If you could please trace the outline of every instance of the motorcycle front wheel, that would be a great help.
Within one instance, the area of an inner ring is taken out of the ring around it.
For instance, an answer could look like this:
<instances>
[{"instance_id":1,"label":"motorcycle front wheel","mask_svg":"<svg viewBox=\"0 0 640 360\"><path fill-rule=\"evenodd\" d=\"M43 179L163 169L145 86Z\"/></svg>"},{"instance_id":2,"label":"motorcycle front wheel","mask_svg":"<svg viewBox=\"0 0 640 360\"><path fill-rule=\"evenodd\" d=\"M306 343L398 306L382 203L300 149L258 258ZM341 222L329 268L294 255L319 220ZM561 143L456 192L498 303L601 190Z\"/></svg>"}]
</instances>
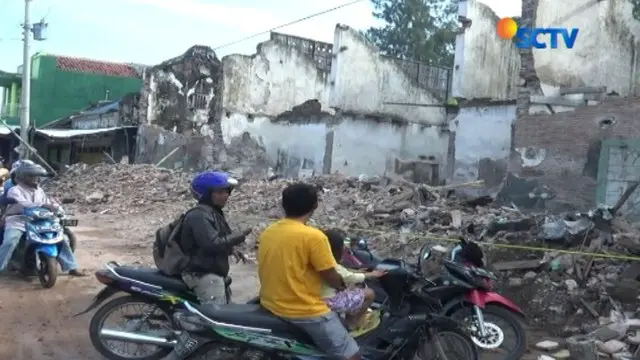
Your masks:
<instances>
[{"instance_id":1,"label":"motorcycle front wheel","mask_svg":"<svg viewBox=\"0 0 640 360\"><path fill-rule=\"evenodd\" d=\"M118 330L130 332L158 333L158 336L163 336L178 329L169 310L157 304L150 303L133 296L125 296L113 299L98 309L92 318L89 327L90 340L98 352L106 358L112 360L161 360L170 353L173 349L152 345L140 345L123 341L106 339L101 336L102 329ZM106 325L110 317L117 313L125 319L116 325Z\"/></svg>"},{"instance_id":2,"label":"motorcycle front wheel","mask_svg":"<svg viewBox=\"0 0 640 360\"><path fill-rule=\"evenodd\" d=\"M450 314L451 318L468 324L470 332L474 342L481 352L481 359L486 360L520 360L526 351L527 347L526 327L524 321L520 315L500 306L492 305L487 305L482 311L486 331L485 336L481 336L479 327L476 320L473 307L470 305L459 308Z\"/></svg>"},{"instance_id":3,"label":"motorcycle front wheel","mask_svg":"<svg viewBox=\"0 0 640 360\"><path fill-rule=\"evenodd\" d=\"M40 253L38 255L40 260L39 267L37 270L38 276L39 281L44 288L52 288L55 284L57 280L58 272L58 266L57 259Z\"/></svg>"}]
</instances>

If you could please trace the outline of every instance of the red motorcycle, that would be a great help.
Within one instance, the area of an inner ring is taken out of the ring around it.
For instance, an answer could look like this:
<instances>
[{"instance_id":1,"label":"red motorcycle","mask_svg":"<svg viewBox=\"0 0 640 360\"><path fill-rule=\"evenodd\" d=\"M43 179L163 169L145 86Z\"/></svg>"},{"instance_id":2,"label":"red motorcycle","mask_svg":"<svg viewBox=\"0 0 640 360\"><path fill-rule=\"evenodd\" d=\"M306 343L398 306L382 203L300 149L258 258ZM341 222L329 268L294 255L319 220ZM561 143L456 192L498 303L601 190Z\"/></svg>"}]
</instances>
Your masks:
<instances>
[{"instance_id":1,"label":"red motorcycle","mask_svg":"<svg viewBox=\"0 0 640 360\"><path fill-rule=\"evenodd\" d=\"M524 323L524 313L516 304L498 293L491 290L496 276L484 268L483 254L478 245L461 238L460 244L453 249L448 260L444 262L444 273L427 279L428 284L418 291L424 294L425 306L431 306L427 302L432 298L440 299L441 314L467 323L474 342L479 349L504 355L503 360L519 360L527 349L526 331ZM361 239L356 241L348 241L342 263L346 266L356 268L370 267L382 261L368 250L366 240ZM382 289L375 279L366 283L376 292L376 303L380 304L386 301L393 302ZM422 267L431 257L430 248L425 245L420 252L418 266ZM511 336L505 336L506 327L512 328ZM507 349L502 348L509 344Z\"/></svg>"}]
</instances>

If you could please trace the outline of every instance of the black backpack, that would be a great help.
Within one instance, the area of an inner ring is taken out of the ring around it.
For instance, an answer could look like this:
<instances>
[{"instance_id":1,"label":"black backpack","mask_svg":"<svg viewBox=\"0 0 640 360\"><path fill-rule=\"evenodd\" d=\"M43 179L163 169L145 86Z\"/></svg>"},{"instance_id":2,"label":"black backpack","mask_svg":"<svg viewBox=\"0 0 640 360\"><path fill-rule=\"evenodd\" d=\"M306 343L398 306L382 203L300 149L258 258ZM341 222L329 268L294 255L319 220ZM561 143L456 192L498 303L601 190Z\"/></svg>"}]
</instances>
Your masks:
<instances>
[{"instance_id":1,"label":"black backpack","mask_svg":"<svg viewBox=\"0 0 640 360\"><path fill-rule=\"evenodd\" d=\"M179 242L182 231L182 226L184 219L189 212L196 209L207 210L204 206L198 205L182 214L176 219L170 223L160 228L156 231L153 249L153 256L156 267L164 273L172 276L181 274L188 264L189 258L182 250Z\"/></svg>"}]
</instances>

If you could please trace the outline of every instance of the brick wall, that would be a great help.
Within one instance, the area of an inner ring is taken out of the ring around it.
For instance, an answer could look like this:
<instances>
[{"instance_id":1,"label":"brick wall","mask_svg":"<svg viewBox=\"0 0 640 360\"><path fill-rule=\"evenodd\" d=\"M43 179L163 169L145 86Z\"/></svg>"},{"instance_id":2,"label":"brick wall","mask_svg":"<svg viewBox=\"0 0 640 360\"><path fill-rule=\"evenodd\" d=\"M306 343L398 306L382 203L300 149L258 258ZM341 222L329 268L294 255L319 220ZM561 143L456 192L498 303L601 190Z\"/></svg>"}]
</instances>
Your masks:
<instances>
[{"instance_id":1,"label":"brick wall","mask_svg":"<svg viewBox=\"0 0 640 360\"><path fill-rule=\"evenodd\" d=\"M529 115L521 117L516 121L514 140L514 148L531 147L535 149L544 149L546 153L543 161L537 166L528 168L522 167L519 154L514 153L514 159L511 170L523 176L536 179L549 186L557 192L559 200L576 203L582 206L594 206L596 179L587 175L598 173L585 170L585 164L589 167L597 166L597 158L587 157L591 147L591 154L597 153L599 141L612 138L640 138L640 98L608 99L597 105L581 107L574 111L547 115ZM603 126L601 122L608 119L615 122L609 126Z\"/></svg>"}]
</instances>

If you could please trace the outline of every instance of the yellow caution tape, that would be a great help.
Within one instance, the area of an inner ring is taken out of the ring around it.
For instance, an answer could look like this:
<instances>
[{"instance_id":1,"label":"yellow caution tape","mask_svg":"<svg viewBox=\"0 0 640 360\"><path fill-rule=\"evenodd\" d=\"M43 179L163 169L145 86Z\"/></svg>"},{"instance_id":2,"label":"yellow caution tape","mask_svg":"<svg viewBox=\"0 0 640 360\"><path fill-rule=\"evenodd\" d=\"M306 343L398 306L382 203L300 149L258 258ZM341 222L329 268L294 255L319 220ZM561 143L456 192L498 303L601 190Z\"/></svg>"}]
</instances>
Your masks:
<instances>
[{"instance_id":1,"label":"yellow caution tape","mask_svg":"<svg viewBox=\"0 0 640 360\"><path fill-rule=\"evenodd\" d=\"M501 249L516 250L542 252L552 252L562 254L585 256L589 256L599 258L633 261L640 261L640 256L636 256L614 253L590 252L574 250L557 249L553 248L533 246L497 243L477 242L477 245ZM358 232L385 235L392 234L405 235L410 238L417 238L452 243L459 243L460 239L442 236L426 232L414 232L403 234L399 232L384 231L368 229L354 228L350 227L348 231L354 231ZM273 219L255 218L255 220L264 221L275 221L280 219Z\"/></svg>"}]
</instances>

